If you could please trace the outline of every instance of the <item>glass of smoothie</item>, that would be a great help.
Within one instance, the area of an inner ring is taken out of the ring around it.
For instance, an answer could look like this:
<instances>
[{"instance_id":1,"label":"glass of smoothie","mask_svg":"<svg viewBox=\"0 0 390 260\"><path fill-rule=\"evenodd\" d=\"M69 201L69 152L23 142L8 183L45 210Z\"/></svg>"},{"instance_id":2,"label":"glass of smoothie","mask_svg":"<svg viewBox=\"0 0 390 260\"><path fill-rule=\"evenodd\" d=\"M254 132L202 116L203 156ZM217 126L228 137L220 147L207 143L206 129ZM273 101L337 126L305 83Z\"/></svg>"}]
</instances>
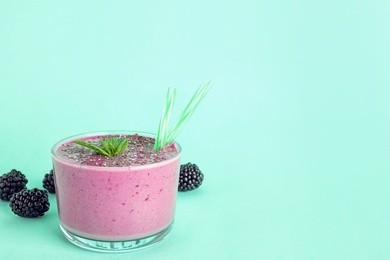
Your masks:
<instances>
[{"instance_id":1,"label":"glass of smoothie","mask_svg":"<svg viewBox=\"0 0 390 260\"><path fill-rule=\"evenodd\" d=\"M53 164L60 227L66 238L76 245L86 249L104 252L123 252L146 247L161 241L171 230L174 220L180 166L181 146L176 142L158 151L154 149L156 135L143 132L121 131L107 131L105 132L93 132L69 137L60 141L54 145L51 152ZM73 141L80 140L97 145L109 138L121 138L128 139L128 144L121 154L110 157L98 153Z\"/></svg>"}]
</instances>

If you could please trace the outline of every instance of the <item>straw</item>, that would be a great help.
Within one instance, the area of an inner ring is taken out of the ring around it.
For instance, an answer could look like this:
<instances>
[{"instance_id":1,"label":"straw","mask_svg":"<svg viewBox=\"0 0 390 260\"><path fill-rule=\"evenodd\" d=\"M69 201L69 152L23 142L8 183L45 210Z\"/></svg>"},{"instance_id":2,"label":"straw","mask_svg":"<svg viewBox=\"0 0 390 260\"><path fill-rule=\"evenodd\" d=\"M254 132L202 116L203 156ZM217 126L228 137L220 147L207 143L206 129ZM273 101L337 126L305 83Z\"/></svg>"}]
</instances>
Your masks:
<instances>
[{"instance_id":1,"label":"straw","mask_svg":"<svg viewBox=\"0 0 390 260\"><path fill-rule=\"evenodd\" d=\"M168 88L168 90L166 96L164 107L161 118L159 126L155 143L155 150L157 151L165 147L168 135L168 126L170 119L173 106L176 95L176 89L172 88Z\"/></svg>"},{"instance_id":2,"label":"straw","mask_svg":"<svg viewBox=\"0 0 390 260\"><path fill-rule=\"evenodd\" d=\"M168 89L167 95L165 100L165 104L160 122L159 128L157 134L155 145L155 150L157 151L164 148L165 146L169 145L173 142L184 125L195 111L201 101L210 89L211 85L211 81L205 81L198 89L193 96L185 108L180 115L178 120L169 132L167 130L175 97L176 94L175 89L169 88Z\"/></svg>"},{"instance_id":3,"label":"straw","mask_svg":"<svg viewBox=\"0 0 390 260\"><path fill-rule=\"evenodd\" d=\"M169 133L167 140L167 144L171 144L175 139L184 125L188 120L194 112L211 87L211 81L205 81L198 89L193 96L181 114L180 113L179 119L173 127Z\"/></svg>"}]
</instances>

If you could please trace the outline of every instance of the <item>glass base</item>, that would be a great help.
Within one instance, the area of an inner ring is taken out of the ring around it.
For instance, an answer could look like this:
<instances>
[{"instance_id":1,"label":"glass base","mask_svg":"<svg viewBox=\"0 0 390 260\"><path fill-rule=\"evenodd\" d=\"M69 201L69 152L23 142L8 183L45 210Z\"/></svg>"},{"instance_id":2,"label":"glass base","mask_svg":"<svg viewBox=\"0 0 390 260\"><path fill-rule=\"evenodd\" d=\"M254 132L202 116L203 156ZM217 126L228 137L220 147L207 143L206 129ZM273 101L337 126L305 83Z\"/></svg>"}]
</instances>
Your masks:
<instances>
[{"instance_id":1,"label":"glass base","mask_svg":"<svg viewBox=\"0 0 390 260\"><path fill-rule=\"evenodd\" d=\"M60 225L62 231L67 239L74 244L82 248L98 252L115 253L120 253L142 249L147 248L163 240L165 237L171 230L173 226L173 221L168 227L161 231L151 236L144 238L137 239L125 241L106 241L94 240L78 236L68 231Z\"/></svg>"}]
</instances>

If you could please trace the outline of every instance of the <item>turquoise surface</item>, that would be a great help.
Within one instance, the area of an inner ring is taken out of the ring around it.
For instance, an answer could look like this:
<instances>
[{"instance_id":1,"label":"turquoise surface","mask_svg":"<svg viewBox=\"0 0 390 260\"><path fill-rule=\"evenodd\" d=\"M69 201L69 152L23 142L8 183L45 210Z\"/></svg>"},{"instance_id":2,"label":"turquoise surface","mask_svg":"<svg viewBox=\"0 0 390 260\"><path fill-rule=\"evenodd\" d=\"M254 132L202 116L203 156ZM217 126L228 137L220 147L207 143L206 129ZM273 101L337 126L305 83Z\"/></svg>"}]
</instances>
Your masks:
<instances>
[{"instance_id":1,"label":"turquoise surface","mask_svg":"<svg viewBox=\"0 0 390 260\"><path fill-rule=\"evenodd\" d=\"M35 1L1 0L0 5L0 175L15 168L27 175L29 188L41 187L42 176L51 169L50 149L54 143L68 136L85 132L112 129L128 129L156 132L166 91L170 85L178 90L172 119L177 117L199 85L206 79L211 79L214 85L176 140L183 146L183 162L196 162L205 175L205 182L198 190L179 194L174 228L165 241L152 248L134 253L115 255L100 254L80 249L67 241L59 230L55 196L50 196L51 208L43 218L25 219L16 216L9 209L8 202L0 201L0 259L102 259L327 259L390 259L390 175L390 72L390 2L383 0L331 1L288 0L262 1L142 1Z\"/></svg>"}]
</instances>

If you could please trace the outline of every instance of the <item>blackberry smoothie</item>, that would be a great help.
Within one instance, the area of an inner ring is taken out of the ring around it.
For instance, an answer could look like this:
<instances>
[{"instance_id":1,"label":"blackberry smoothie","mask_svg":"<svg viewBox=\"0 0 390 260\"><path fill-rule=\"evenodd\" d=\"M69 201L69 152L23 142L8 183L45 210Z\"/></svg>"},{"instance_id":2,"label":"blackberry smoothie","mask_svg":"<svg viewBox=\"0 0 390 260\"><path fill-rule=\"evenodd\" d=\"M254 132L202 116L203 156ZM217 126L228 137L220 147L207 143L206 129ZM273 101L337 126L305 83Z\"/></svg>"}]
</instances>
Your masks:
<instances>
[{"instance_id":1,"label":"blackberry smoothie","mask_svg":"<svg viewBox=\"0 0 390 260\"><path fill-rule=\"evenodd\" d=\"M140 132L136 133L115 131L117 132L93 133L71 137L61 141L53 147L52 152L55 184L60 224L62 230L67 238L75 244L88 249L99 251L124 251L153 244L163 238L171 229L174 219L180 164L181 147L176 142L157 153L154 149L154 135ZM121 154L111 157L100 155L89 149L72 142L77 139L96 144L111 137L127 138L129 143L127 147Z\"/></svg>"}]
</instances>

